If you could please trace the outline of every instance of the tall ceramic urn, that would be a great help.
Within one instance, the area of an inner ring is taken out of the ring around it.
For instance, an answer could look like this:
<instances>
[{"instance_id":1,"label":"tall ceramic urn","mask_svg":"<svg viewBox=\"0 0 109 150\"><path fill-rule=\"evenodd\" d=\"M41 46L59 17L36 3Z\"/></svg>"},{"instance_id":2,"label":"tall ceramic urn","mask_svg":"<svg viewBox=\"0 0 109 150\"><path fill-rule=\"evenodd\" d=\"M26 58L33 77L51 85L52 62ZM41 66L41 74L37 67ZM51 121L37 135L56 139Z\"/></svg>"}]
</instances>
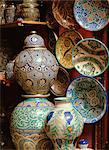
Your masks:
<instances>
[{"instance_id":1,"label":"tall ceramic urn","mask_svg":"<svg viewBox=\"0 0 109 150\"><path fill-rule=\"evenodd\" d=\"M11 62L7 64L7 77L11 78L12 79L14 78L23 89L25 92L27 94L22 96L26 99L17 105L12 113L11 118L11 123L10 128L13 142L18 150L49 150L53 149L51 140L48 138L44 130L45 125L45 121L48 114L54 107L54 106L51 102L46 99L49 95L49 90L51 82L56 78L58 71L59 67L54 55L45 47L43 38L39 35L36 34L36 32L32 31L30 35L26 37L26 38L24 42L24 50L19 53L15 59Z\"/></svg>"}]
</instances>

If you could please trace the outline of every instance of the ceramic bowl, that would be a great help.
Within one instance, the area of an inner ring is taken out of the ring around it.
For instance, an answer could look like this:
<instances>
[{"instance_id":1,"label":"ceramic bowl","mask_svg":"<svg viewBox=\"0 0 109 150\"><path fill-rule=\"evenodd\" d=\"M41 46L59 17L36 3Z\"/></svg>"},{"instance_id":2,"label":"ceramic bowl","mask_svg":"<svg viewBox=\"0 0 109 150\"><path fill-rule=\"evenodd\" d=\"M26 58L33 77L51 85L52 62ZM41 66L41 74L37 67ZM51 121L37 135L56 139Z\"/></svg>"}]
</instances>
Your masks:
<instances>
[{"instance_id":1,"label":"ceramic bowl","mask_svg":"<svg viewBox=\"0 0 109 150\"><path fill-rule=\"evenodd\" d=\"M74 10L74 14L75 18L79 25L87 30L93 31L97 31L102 29L108 24L109 14L109 8L106 6L108 6L108 2L106 0L105 2L101 0L97 1L98 0L75 0L74 7L73 6Z\"/></svg>"},{"instance_id":2,"label":"ceramic bowl","mask_svg":"<svg viewBox=\"0 0 109 150\"><path fill-rule=\"evenodd\" d=\"M56 43L56 49L55 47L56 56L58 61L61 65L62 66L67 69L72 69L74 67L72 63L72 50L77 43L82 39L82 37L79 32L78 32L74 30L69 30L64 32L63 32L58 39Z\"/></svg>"},{"instance_id":3,"label":"ceramic bowl","mask_svg":"<svg viewBox=\"0 0 109 150\"><path fill-rule=\"evenodd\" d=\"M69 74L64 68L60 66L59 69L57 76L57 78L53 83L51 86L50 90L54 95L59 96L64 96L66 94L66 90L70 82L70 79Z\"/></svg>"},{"instance_id":4,"label":"ceramic bowl","mask_svg":"<svg viewBox=\"0 0 109 150\"><path fill-rule=\"evenodd\" d=\"M77 78L76 78L72 81L68 87L66 94L67 97L72 97L72 103L75 108L81 113L85 120L85 123L94 123L101 119L103 116L106 110L106 105L107 95L105 90L101 83L97 80L93 78L89 77L81 76Z\"/></svg>"},{"instance_id":5,"label":"ceramic bowl","mask_svg":"<svg viewBox=\"0 0 109 150\"><path fill-rule=\"evenodd\" d=\"M78 42L76 46L72 49L72 62L75 67L76 70L81 74L86 76L90 76L92 77L97 76L101 74L107 69L109 62L109 53L108 49L105 45L105 44L98 40L93 38L88 38L84 39Z\"/></svg>"}]
</instances>

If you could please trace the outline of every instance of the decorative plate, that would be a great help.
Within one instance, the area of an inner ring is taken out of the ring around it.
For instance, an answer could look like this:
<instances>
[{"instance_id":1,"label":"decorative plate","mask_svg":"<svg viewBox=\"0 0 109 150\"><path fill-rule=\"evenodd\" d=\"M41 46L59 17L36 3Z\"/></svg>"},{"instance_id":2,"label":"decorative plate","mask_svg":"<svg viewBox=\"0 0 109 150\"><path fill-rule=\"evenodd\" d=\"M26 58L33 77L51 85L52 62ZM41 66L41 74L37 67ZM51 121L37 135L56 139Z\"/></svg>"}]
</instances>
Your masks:
<instances>
[{"instance_id":1,"label":"decorative plate","mask_svg":"<svg viewBox=\"0 0 109 150\"><path fill-rule=\"evenodd\" d=\"M80 74L93 77L93 76L97 76L101 74L107 69L109 61L109 52L107 47L100 41L96 39L92 38L88 38L84 39L78 42L76 46L73 48L72 63L74 64L75 68Z\"/></svg>"},{"instance_id":2,"label":"decorative plate","mask_svg":"<svg viewBox=\"0 0 109 150\"><path fill-rule=\"evenodd\" d=\"M105 1L99 0L75 0L74 7L74 14L75 18L79 25L87 30L93 31L97 31L102 29L103 28L108 24L109 16L109 10L107 1L103 2Z\"/></svg>"},{"instance_id":3,"label":"decorative plate","mask_svg":"<svg viewBox=\"0 0 109 150\"><path fill-rule=\"evenodd\" d=\"M63 67L59 67L59 70L57 76L57 80L54 81L50 89L50 90L54 95L59 96L63 96L67 93L65 93L68 86L70 82L70 79L69 74Z\"/></svg>"},{"instance_id":4,"label":"decorative plate","mask_svg":"<svg viewBox=\"0 0 109 150\"><path fill-rule=\"evenodd\" d=\"M57 59L62 66L67 69L72 69L74 67L72 63L72 48L74 48L74 47L82 38L83 37L79 34L81 33L79 33L74 30L70 30L63 32L58 39L56 43L56 55Z\"/></svg>"},{"instance_id":5,"label":"decorative plate","mask_svg":"<svg viewBox=\"0 0 109 150\"><path fill-rule=\"evenodd\" d=\"M65 28L72 29L70 28L74 29L75 27L75 29L79 28L79 26L75 19L74 14L73 16L73 12L72 5L74 5L74 0L68 0L67 2L67 0L63 2L62 0L53 0L52 8L52 12L54 16L54 17L59 24Z\"/></svg>"},{"instance_id":6,"label":"decorative plate","mask_svg":"<svg viewBox=\"0 0 109 150\"><path fill-rule=\"evenodd\" d=\"M107 96L106 92L103 87L101 83L97 80L93 78L89 77L82 76L73 80L68 87L66 94L67 97L72 97L72 101L73 107L74 107L81 113L85 120L85 123L94 123L101 119L103 116L106 110L106 102Z\"/></svg>"}]
</instances>

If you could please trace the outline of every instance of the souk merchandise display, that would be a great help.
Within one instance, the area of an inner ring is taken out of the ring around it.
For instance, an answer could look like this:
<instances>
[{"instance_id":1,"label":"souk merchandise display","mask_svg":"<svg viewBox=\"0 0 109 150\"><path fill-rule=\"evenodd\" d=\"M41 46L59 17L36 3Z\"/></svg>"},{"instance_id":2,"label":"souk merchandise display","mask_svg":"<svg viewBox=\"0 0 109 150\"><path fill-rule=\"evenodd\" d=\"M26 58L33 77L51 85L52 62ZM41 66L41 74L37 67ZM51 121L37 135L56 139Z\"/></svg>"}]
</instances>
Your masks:
<instances>
[{"instance_id":1,"label":"souk merchandise display","mask_svg":"<svg viewBox=\"0 0 109 150\"><path fill-rule=\"evenodd\" d=\"M26 37L25 41L24 42L24 50L19 53L15 59L11 62L7 64L7 70L6 72L8 77L16 80L26 93L26 95L21 95L26 98L25 100L18 104L15 108L12 113L10 127L12 138L13 141L16 147L16 149L22 149L24 150L28 148L31 149L40 149L44 150L46 149L50 150L52 146L52 144L46 135L44 130L45 122L48 112L55 106L45 98L49 96L48 92L49 92L50 85L57 76L58 71L59 67L54 55L45 47L43 38L39 35L36 34L36 32L32 31L30 35Z\"/></svg>"}]
</instances>

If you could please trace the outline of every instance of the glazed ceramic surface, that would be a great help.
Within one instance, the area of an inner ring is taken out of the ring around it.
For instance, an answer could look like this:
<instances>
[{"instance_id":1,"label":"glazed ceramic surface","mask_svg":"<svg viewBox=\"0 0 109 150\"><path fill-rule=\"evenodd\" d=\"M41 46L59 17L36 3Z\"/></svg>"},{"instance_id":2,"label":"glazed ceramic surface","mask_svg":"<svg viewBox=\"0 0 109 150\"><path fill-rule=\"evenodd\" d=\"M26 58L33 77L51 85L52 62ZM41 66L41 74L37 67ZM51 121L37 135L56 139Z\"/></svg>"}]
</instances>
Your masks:
<instances>
[{"instance_id":1,"label":"glazed ceramic surface","mask_svg":"<svg viewBox=\"0 0 109 150\"><path fill-rule=\"evenodd\" d=\"M24 2L24 0L22 4L17 4L16 7L16 17L15 15L16 20L20 18L22 18L24 20L31 20L35 21L40 19L40 12L38 7L39 5L37 1L33 2L35 1Z\"/></svg>"},{"instance_id":2,"label":"glazed ceramic surface","mask_svg":"<svg viewBox=\"0 0 109 150\"><path fill-rule=\"evenodd\" d=\"M28 150L26 149L33 150L43 150L48 149L46 150L51 150L53 145L52 144L50 140L46 135L44 130L45 122L47 115L54 106L54 105L45 98L29 98L24 101L18 104L15 108L13 112L12 112L10 129L11 131L12 139L16 147L16 149L21 150Z\"/></svg>"},{"instance_id":3,"label":"glazed ceramic surface","mask_svg":"<svg viewBox=\"0 0 109 150\"><path fill-rule=\"evenodd\" d=\"M26 38L24 42L24 47L25 49L19 53L17 57L15 58L13 70L15 79L16 79L18 83L23 89L27 94L47 94L49 90L51 81L52 81L56 78L58 71L58 69L59 67L55 57L44 45L44 41L41 36L37 35L38 34L33 33ZM8 76L8 73L7 74Z\"/></svg>"},{"instance_id":4,"label":"glazed ceramic surface","mask_svg":"<svg viewBox=\"0 0 109 150\"><path fill-rule=\"evenodd\" d=\"M78 25L74 17L73 12L72 5L74 4L74 0L64 1L65 2L58 0L54 0L52 6L52 10L54 17L59 24L65 28L71 29L78 28Z\"/></svg>"},{"instance_id":5,"label":"glazed ceramic surface","mask_svg":"<svg viewBox=\"0 0 109 150\"><path fill-rule=\"evenodd\" d=\"M86 150L88 146L88 140L84 139L81 139L79 142L79 147L84 150Z\"/></svg>"},{"instance_id":6,"label":"glazed ceramic surface","mask_svg":"<svg viewBox=\"0 0 109 150\"><path fill-rule=\"evenodd\" d=\"M71 103L69 99L70 98L62 97L58 97L60 98L55 98L55 106L54 110L51 111L48 115L47 119L47 123L45 127L45 131L46 131L48 137L52 140L54 144L55 150L69 150L74 149L73 142L73 140L81 134L83 129L84 124L84 120L79 112L74 108L73 108Z\"/></svg>"},{"instance_id":7,"label":"glazed ceramic surface","mask_svg":"<svg viewBox=\"0 0 109 150\"><path fill-rule=\"evenodd\" d=\"M97 76L103 73L107 68L109 64L109 52L107 47L100 41L96 39L92 38L87 38L85 39L84 39L78 42L76 46L72 50L73 55L72 56L72 63L74 64L75 68L80 74L88 76Z\"/></svg>"},{"instance_id":8,"label":"glazed ceramic surface","mask_svg":"<svg viewBox=\"0 0 109 150\"><path fill-rule=\"evenodd\" d=\"M67 90L66 95L68 97L72 97L72 103L76 110L77 110L81 113L85 120L85 123L94 123L101 119L103 116L106 110L106 100L107 96L106 92L100 82L93 78L82 76L73 80L70 84Z\"/></svg>"},{"instance_id":9,"label":"glazed ceramic surface","mask_svg":"<svg viewBox=\"0 0 109 150\"><path fill-rule=\"evenodd\" d=\"M70 69L74 67L74 65L72 63L72 50L77 43L82 39L82 37L79 33L74 30L70 30L63 32L58 39L56 43L56 55L57 59L61 65L67 69Z\"/></svg>"},{"instance_id":10,"label":"glazed ceramic surface","mask_svg":"<svg viewBox=\"0 0 109 150\"><path fill-rule=\"evenodd\" d=\"M103 28L108 24L109 14L109 8L107 7L108 5L107 1L103 2L105 1L99 0L100 1L94 0L75 0L74 7L74 15L76 20L79 24L81 26L87 30L93 31L97 31L102 29Z\"/></svg>"},{"instance_id":11,"label":"glazed ceramic surface","mask_svg":"<svg viewBox=\"0 0 109 150\"><path fill-rule=\"evenodd\" d=\"M50 90L54 95L59 96L64 96L66 94L66 90L70 82L70 79L69 74L64 68L60 66L59 69L57 76L57 79L55 80L50 88Z\"/></svg>"}]
</instances>

